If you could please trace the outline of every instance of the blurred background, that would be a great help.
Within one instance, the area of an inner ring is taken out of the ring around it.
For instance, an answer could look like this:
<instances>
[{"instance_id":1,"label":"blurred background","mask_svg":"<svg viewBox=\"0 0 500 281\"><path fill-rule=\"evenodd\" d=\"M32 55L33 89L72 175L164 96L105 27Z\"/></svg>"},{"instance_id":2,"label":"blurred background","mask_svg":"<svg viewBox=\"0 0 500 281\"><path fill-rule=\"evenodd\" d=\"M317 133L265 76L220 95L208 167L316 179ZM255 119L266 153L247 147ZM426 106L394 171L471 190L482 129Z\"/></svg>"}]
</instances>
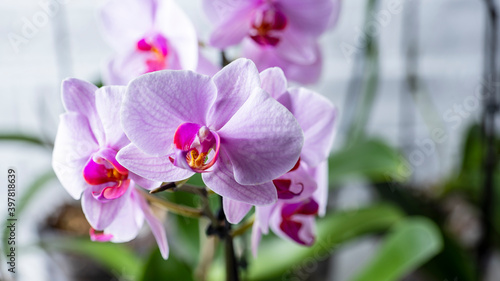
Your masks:
<instances>
[{"instance_id":1,"label":"blurred background","mask_svg":"<svg viewBox=\"0 0 500 281\"><path fill-rule=\"evenodd\" d=\"M242 271L244 280L439 280L443 281L500 280L500 184L497 160L500 149L498 118L495 103L498 98L497 30L488 15L487 0L343 0L338 24L320 39L325 61L320 83L308 86L329 98L340 110L337 136L330 160L330 180L329 215L318 222L318 243L309 250L269 237L257 260L253 260L244 245L250 239L244 235L237 243L239 253L246 257ZM2 0L0 4L0 115L0 147L2 180L7 182L7 169L13 167L17 172L17 262L15 275L8 273L4 253L0 259L1 280L73 280L191 280L192 272L199 272L198 256L204 233L203 224L171 215L166 218L167 232L173 253L168 261L161 261L147 229L134 241L125 244L89 243L88 227L79 206L58 183L51 169L51 148L57 129L59 115L63 110L60 97L60 85L63 78L74 77L97 83L101 82L101 66L113 54L100 33L97 13L103 0L60 0L57 11L47 15L40 4L43 0ZM210 24L202 9L200 0L176 1L194 22L202 42L206 41L210 31ZM26 20L39 23L34 32L19 45L12 44L8 34L21 34ZM223 280L223 270L217 258L205 272L207 280ZM219 63L219 53L208 48L202 51L215 63ZM7 183L0 195L0 202L7 202ZM0 218L7 218L7 206L1 203ZM182 202L192 198L173 198ZM237 50L229 50L229 55L237 54ZM5 250L5 236L1 244Z\"/></svg>"}]
</instances>

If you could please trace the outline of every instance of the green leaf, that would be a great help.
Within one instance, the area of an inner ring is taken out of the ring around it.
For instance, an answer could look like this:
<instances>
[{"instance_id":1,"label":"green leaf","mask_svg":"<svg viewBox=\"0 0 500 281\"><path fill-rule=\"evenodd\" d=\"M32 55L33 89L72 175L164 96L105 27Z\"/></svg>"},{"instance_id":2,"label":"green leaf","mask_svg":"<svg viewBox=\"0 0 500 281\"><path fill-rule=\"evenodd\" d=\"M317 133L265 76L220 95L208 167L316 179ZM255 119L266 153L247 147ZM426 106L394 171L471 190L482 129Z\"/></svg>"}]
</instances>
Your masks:
<instances>
[{"instance_id":1,"label":"green leaf","mask_svg":"<svg viewBox=\"0 0 500 281\"><path fill-rule=\"evenodd\" d=\"M168 222L176 222L171 228L171 240L177 241L176 245L171 245L171 248L175 248L178 249L178 255L193 265L197 262L200 249L200 235L198 219L190 218L171 214Z\"/></svg>"},{"instance_id":2,"label":"green leaf","mask_svg":"<svg viewBox=\"0 0 500 281\"><path fill-rule=\"evenodd\" d=\"M28 188L23 195L18 201L16 208L16 215L19 216L24 212L25 207L29 205L29 203L35 196L39 192L45 187L47 183L56 178L55 172L51 169L43 174L34 181Z\"/></svg>"},{"instance_id":3,"label":"green leaf","mask_svg":"<svg viewBox=\"0 0 500 281\"><path fill-rule=\"evenodd\" d=\"M442 196L448 195L451 192L458 191L461 193L466 195L468 200L480 208L482 191L484 184L485 173L484 168L485 146L480 125L474 124L469 129L464 143L462 152L463 154L461 168L458 175L451 178L446 184ZM500 202L500 165L496 165L494 180L495 183L494 202ZM494 219L492 219L493 225L497 233L500 233L500 205L496 203L493 207L494 209ZM497 154L500 153L500 138L497 138L496 142L496 146L499 150Z\"/></svg>"},{"instance_id":4,"label":"green leaf","mask_svg":"<svg viewBox=\"0 0 500 281\"><path fill-rule=\"evenodd\" d=\"M106 267L111 271L117 273L128 280L138 280L138 277L141 272L142 262L138 256L123 244L94 242L87 239L77 238L65 238L61 239L47 240L41 242L41 247L50 250L69 252L89 257Z\"/></svg>"},{"instance_id":5,"label":"green leaf","mask_svg":"<svg viewBox=\"0 0 500 281\"><path fill-rule=\"evenodd\" d=\"M397 209L390 205L378 205L367 208L332 213L319 220L317 225L318 231L316 242L312 247L304 247L278 238L265 240L261 242L258 255L256 259L252 259L248 268L248 280L269 280L276 277L285 276L293 273L290 269L299 267L304 262L318 262L328 257L336 247L340 244L355 238L371 233L385 231L402 218L401 212ZM209 276L209 280L224 280L224 266L221 264L216 264L212 269Z\"/></svg>"},{"instance_id":6,"label":"green leaf","mask_svg":"<svg viewBox=\"0 0 500 281\"><path fill-rule=\"evenodd\" d=\"M16 218L20 218L23 213L24 213L25 207L29 205L29 203L35 196L39 192L52 180L56 177L52 169L43 174L33 181L29 187L24 191L22 196L18 200L16 197ZM8 235L10 230L4 225L2 234L4 238ZM7 239L3 239L3 250L8 248L7 242L9 241ZM16 195L18 195L19 190L17 185L16 190Z\"/></svg>"},{"instance_id":7,"label":"green leaf","mask_svg":"<svg viewBox=\"0 0 500 281\"><path fill-rule=\"evenodd\" d=\"M477 275L475 271L475 261L468 250L464 248L453 233L448 233L443 222L442 211L439 207L441 203L415 193L402 189L391 190L387 184L378 184L374 185L382 199L387 202L392 202L398 206L410 216L423 216L434 220L440 226L443 237L443 250L431 260L423 266L422 270L433 276L435 280L441 280L450 279L452 276L457 278L461 281L476 281Z\"/></svg>"},{"instance_id":8,"label":"green leaf","mask_svg":"<svg viewBox=\"0 0 500 281\"><path fill-rule=\"evenodd\" d=\"M194 281L193 274L192 276L193 271L188 264L178 259L171 250L167 260L163 259L158 249L155 249L151 254L142 270L141 278L137 280L147 281L156 280Z\"/></svg>"},{"instance_id":9,"label":"green leaf","mask_svg":"<svg viewBox=\"0 0 500 281\"><path fill-rule=\"evenodd\" d=\"M21 142L42 146L53 146L53 144L40 139L34 136L31 136L19 133L2 133L4 134L0 134L0 141L6 141Z\"/></svg>"},{"instance_id":10,"label":"green leaf","mask_svg":"<svg viewBox=\"0 0 500 281\"><path fill-rule=\"evenodd\" d=\"M205 185L202 179L201 174L202 173L196 173L192 176L191 176L187 182L189 184L197 186L204 187Z\"/></svg>"},{"instance_id":11,"label":"green leaf","mask_svg":"<svg viewBox=\"0 0 500 281\"><path fill-rule=\"evenodd\" d=\"M373 139L363 140L353 143L331 155L329 159L329 179L330 185L334 185L351 178L363 176L371 178L374 182L389 181L404 181L408 175L406 168L404 159L400 153L381 140Z\"/></svg>"},{"instance_id":12,"label":"green leaf","mask_svg":"<svg viewBox=\"0 0 500 281\"><path fill-rule=\"evenodd\" d=\"M394 281L399 280L409 273L422 265L435 255L440 252L443 243L441 235L436 225L428 219L420 217L408 219L397 224L381 246L373 258L351 281Z\"/></svg>"}]
</instances>

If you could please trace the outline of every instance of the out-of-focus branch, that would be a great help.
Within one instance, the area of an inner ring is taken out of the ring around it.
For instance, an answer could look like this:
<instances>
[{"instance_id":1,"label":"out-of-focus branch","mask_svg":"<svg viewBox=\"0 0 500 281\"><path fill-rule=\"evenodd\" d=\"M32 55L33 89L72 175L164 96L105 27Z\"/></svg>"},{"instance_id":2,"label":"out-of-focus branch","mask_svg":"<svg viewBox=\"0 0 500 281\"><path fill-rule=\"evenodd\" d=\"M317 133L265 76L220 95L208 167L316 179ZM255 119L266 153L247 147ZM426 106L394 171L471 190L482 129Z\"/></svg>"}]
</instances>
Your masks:
<instances>
[{"instance_id":1,"label":"out-of-focus branch","mask_svg":"<svg viewBox=\"0 0 500 281\"><path fill-rule=\"evenodd\" d=\"M481 197L482 217L482 236L479 242L477 252L477 259L479 278L481 279L485 277L488 263L492 249L492 221L495 202L494 201L495 194L494 193L494 173L497 162L495 143L495 116L498 110L497 91L493 84L497 78L497 54L498 32L498 14L496 6L493 0L485 0L487 12L487 19L485 41L484 70L484 74L486 82L483 86L482 93L485 98L483 105L482 127L485 147L484 152L484 169L483 192Z\"/></svg>"},{"instance_id":2,"label":"out-of-focus branch","mask_svg":"<svg viewBox=\"0 0 500 281\"><path fill-rule=\"evenodd\" d=\"M188 217L199 218L203 216L204 215L204 211L199 209L179 205L162 199L150 194L147 192L141 190L142 195L151 203L158 206L168 210L169 211L176 214Z\"/></svg>"},{"instance_id":3,"label":"out-of-focus branch","mask_svg":"<svg viewBox=\"0 0 500 281\"><path fill-rule=\"evenodd\" d=\"M230 232L230 234L232 237L236 237L243 234L244 233L253 226L255 219L255 215L254 215L243 223L242 225L235 229Z\"/></svg>"}]
</instances>

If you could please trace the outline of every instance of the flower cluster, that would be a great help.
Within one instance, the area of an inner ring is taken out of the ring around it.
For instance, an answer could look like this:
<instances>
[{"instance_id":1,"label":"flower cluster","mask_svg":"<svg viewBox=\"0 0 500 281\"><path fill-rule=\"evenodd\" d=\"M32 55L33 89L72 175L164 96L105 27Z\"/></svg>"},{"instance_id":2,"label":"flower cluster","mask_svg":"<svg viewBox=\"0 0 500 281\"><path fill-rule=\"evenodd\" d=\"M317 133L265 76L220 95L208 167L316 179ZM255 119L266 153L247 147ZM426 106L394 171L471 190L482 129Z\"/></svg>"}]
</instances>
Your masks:
<instances>
[{"instance_id":1,"label":"flower cluster","mask_svg":"<svg viewBox=\"0 0 500 281\"><path fill-rule=\"evenodd\" d=\"M311 245L314 241L314 216L325 214L327 199L327 158L332 145L335 132L334 128L336 116L336 110L330 102L320 95L304 88L287 88L287 81L281 69L277 68L270 68L260 74L262 86L274 98L288 109L296 118L304 133L304 144L298 161L291 170L272 181L277 192L278 199L276 203L269 205L256 207L256 220L253 227L252 240L253 251L255 255L262 233L268 233L269 226L277 235L303 245ZM250 209L251 205L224 198L224 207L227 212L229 221L233 223L238 223Z\"/></svg>"},{"instance_id":2,"label":"flower cluster","mask_svg":"<svg viewBox=\"0 0 500 281\"><path fill-rule=\"evenodd\" d=\"M220 48L243 42L245 56L254 60L239 58L218 71L200 55L195 29L187 17L172 0L111 0L104 5L101 16L105 36L116 51L115 57L107 63L103 75L106 86L100 88L79 79L66 79L62 86L62 99L66 112L62 114L53 154L53 167L60 181L73 198L81 200L83 211L91 226L90 235L93 241L126 242L136 237L145 219L149 225L165 259L169 256L164 224L156 217L143 192L157 188L164 182L177 182L185 180L198 173L208 189L221 196L227 221L238 224L255 205L255 219L251 238L255 255L261 236L271 228L277 235L303 245L311 245L315 240L314 222L316 216L325 214L327 195L327 158L333 141L336 110L327 99L305 88L288 88L287 78L303 82L312 82L318 78L321 61L317 39L333 21L338 7L338 0L299 1L295 0L206 0L205 5L217 26L211 38L211 44Z\"/></svg>"},{"instance_id":3,"label":"flower cluster","mask_svg":"<svg viewBox=\"0 0 500 281\"><path fill-rule=\"evenodd\" d=\"M214 30L210 38L210 44L219 48L225 48L242 42L243 56L253 60L260 71L272 67L281 67L289 79L302 83L313 83L318 80L321 72L322 62L318 38L323 33L336 22L340 6L340 0L204 0L204 7L215 26Z\"/></svg>"}]
</instances>

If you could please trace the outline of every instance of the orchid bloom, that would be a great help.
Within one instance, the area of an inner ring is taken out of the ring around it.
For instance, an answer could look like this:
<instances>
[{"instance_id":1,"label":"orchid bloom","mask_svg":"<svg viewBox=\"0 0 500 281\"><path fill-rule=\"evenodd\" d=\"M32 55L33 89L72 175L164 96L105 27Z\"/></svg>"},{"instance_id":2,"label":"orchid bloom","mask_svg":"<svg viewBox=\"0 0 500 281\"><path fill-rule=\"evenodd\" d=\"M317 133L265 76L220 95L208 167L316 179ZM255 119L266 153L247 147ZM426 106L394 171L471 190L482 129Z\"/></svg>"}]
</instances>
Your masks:
<instances>
[{"instance_id":1,"label":"orchid bloom","mask_svg":"<svg viewBox=\"0 0 500 281\"><path fill-rule=\"evenodd\" d=\"M116 156L119 151L130 142L124 133L120 125L120 107L126 90L126 86L107 86L99 89L92 84L78 79L66 79L62 85L62 98L66 113L62 114L53 152L53 168L62 185L74 199L82 198L82 209L91 226L90 234L93 241L125 242L134 239L137 235L145 218L148 223L157 241L163 257L168 258L168 247L164 229L161 222L154 216L147 202L137 190L136 184L146 188L158 187L159 183L144 179L123 167L117 160Z\"/></svg>"},{"instance_id":2,"label":"orchid bloom","mask_svg":"<svg viewBox=\"0 0 500 281\"><path fill-rule=\"evenodd\" d=\"M204 5L208 15L215 24L214 30L210 38L210 44L219 48L225 48L243 42L243 56L253 60L260 71L272 67L281 67L288 78L303 83L313 83L318 79L321 71L321 55L317 40L319 36L327 30L336 20L341 0L205 0Z\"/></svg>"},{"instance_id":3,"label":"orchid bloom","mask_svg":"<svg viewBox=\"0 0 500 281\"><path fill-rule=\"evenodd\" d=\"M104 68L104 82L109 85L127 85L130 80L144 73L167 69L183 69L196 70L208 74L214 73L218 70L199 54L197 34L194 27L189 19L173 0L111 0L102 7L101 16L104 36L117 54Z\"/></svg>"},{"instance_id":4,"label":"orchid bloom","mask_svg":"<svg viewBox=\"0 0 500 281\"><path fill-rule=\"evenodd\" d=\"M302 181L305 190L315 190L308 196L300 194L289 199L279 199L277 203L267 206L256 206L255 215L255 220L252 231L252 251L255 257L262 234L267 234L270 228L274 233L283 238L304 246L311 246L315 241L315 216L324 216L326 209L328 192L327 175L327 161L324 161L315 168L303 167L309 176L307 181ZM287 176L291 178L295 178L292 174ZM302 165L307 166L304 162Z\"/></svg>"},{"instance_id":5,"label":"orchid bloom","mask_svg":"<svg viewBox=\"0 0 500 281\"><path fill-rule=\"evenodd\" d=\"M238 59L219 71L213 78L188 71L164 71L149 73L135 79L129 84L122 111L122 121L124 130L133 143L120 151L117 156L119 162L131 171L151 180L170 182L179 181L190 177L196 173L200 173L206 186L223 197L255 205L263 205L273 203L277 200L277 192L271 181L290 170L297 163L303 142L303 135L299 125L291 113L262 89L259 74L255 66L250 60Z\"/></svg>"},{"instance_id":6,"label":"orchid bloom","mask_svg":"<svg viewBox=\"0 0 500 281\"><path fill-rule=\"evenodd\" d=\"M334 127L336 116L336 109L327 99L318 94L303 88L293 88L287 89L287 82L284 74L280 68L270 68L260 74L263 89L270 93L272 97L285 106L295 117L299 123L304 133L304 143L299 161L289 172L277 178L272 181L278 193L278 202L272 205L256 207L256 219L253 229L253 248L255 253L262 233L267 233L270 225L272 231L281 236L303 245L311 245L314 241L314 216L323 215L326 207L327 194L327 167L326 160L330 151L335 133ZM224 207L230 223L237 223L251 210L251 205L244 203L224 198Z\"/></svg>"}]
</instances>

